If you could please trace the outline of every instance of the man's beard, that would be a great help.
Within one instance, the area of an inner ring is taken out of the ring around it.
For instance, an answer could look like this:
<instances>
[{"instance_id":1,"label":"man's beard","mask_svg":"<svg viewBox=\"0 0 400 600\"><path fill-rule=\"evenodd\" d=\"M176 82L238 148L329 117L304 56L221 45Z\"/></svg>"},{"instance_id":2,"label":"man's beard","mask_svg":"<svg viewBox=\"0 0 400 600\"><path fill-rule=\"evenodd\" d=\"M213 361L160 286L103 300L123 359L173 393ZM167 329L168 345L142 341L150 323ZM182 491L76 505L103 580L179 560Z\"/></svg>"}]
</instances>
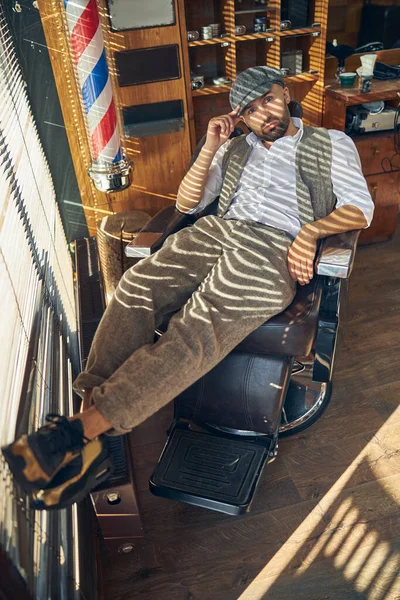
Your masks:
<instances>
[{"instance_id":1,"label":"man's beard","mask_svg":"<svg viewBox=\"0 0 400 600\"><path fill-rule=\"evenodd\" d=\"M290 122L290 114L288 110L287 113L278 121L274 125L272 129L265 131L262 128L260 134L257 134L259 138L265 141L272 142L284 136L288 129ZM262 127L264 127L267 125L275 121L276 120L272 119Z\"/></svg>"}]
</instances>

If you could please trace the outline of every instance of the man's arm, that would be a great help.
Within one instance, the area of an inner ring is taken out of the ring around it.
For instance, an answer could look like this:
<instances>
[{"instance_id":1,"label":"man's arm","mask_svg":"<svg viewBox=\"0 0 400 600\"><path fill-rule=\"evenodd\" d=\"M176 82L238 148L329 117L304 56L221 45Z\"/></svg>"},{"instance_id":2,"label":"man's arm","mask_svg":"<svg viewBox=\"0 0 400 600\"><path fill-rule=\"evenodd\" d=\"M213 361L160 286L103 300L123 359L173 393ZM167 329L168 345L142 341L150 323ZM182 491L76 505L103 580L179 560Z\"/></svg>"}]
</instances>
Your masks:
<instances>
[{"instance_id":1,"label":"man's arm","mask_svg":"<svg viewBox=\"0 0 400 600\"><path fill-rule=\"evenodd\" d=\"M301 230L295 239L288 253L288 261L289 271L293 279L297 281L302 285L308 284L314 274L313 265L317 247L317 241L328 236L367 227L368 223L366 218L360 208L350 205L346 205L334 210L331 214L324 218L303 226Z\"/></svg>"},{"instance_id":2,"label":"man's arm","mask_svg":"<svg viewBox=\"0 0 400 600\"><path fill-rule=\"evenodd\" d=\"M332 154L331 177L333 191L337 199L336 208L331 214L324 218L304 226L294 241L288 256L288 265L291 276L302 285L308 283L313 277L313 265L318 240L327 236L368 227L371 222L374 210L374 205L363 173L359 156L355 145L352 139L341 131L329 130L332 142Z\"/></svg>"},{"instance_id":3,"label":"man's arm","mask_svg":"<svg viewBox=\"0 0 400 600\"><path fill-rule=\"evenodd\" d=\"M182 181L178 191L176 206L178 210L184 213L189 212L198 206L204 195L205 187L211 164L218 150L229 138L239 120L237 116L238 108L226 115L212 118L208 125L206 140L202 148L198 157Z\"/></svg>"},{"instance_id":4,"label":"man's arm","mask_svg":"<svg viewBox=\"0 0 400 600\"><path fill-rule=\"evenodd\" d=\"M185 213L197 207L201 200L204 194L205 185L211 164L216 153L216 151L209 150L203 146L198 157L182 181L179 188L177 196L176 207L180 212Z\"/></svg>"}]
</instances>

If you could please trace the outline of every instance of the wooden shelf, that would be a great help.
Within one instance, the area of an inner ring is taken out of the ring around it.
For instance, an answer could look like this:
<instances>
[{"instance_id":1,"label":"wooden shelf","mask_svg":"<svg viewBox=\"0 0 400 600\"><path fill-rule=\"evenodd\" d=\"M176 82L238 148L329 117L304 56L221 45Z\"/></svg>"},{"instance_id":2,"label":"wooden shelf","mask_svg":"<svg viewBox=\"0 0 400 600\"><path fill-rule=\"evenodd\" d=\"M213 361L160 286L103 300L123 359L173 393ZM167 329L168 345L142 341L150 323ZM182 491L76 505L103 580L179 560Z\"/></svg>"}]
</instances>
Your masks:
<instances>
[{"instance_id":1,"label":"wooden shelf","mask_svg":"<svg viewBox=\"0 0 400 600\"><path fill-rule=\"evenodd\" d=\"M230 91L232 86L230 85L206 85L205 87L200 89L192 90L192 95L193 97L198 96L203 96L207 95L225 93Z\"/></svg>"},{"instance_id":2,"label":"wooden shelf","mask_svg":"<svg viewBox=\"0 0 400 600\"><path fill-rule=\"evenodd\" d=\"M269 4L261 5L249 0L242 4L233 0L210 0L204 7L204 12L199 10L199 0L177 0L186 7L186 23L190 29L199 30L203 23L210 23L220 18L223 37L188 42L187 59L190 67L200 62L207 81L212 82L210 74L217 73L234 82L239 73L250 67L267 65L280 70L282 63L282 54L290 50L302 50L304 72L286 77L285 82L290 87L292 96L303 103L303 113L305 122L314 126L321 126L324 101L324 88L320 83L324 81L325 63L326 25L328 13L328 0L309 0L310 16L306 26L280 31L281 6L284 0L269 0ZM189 103L191 118L191 137L193 149L204 132L208 119L229 109L228 94L232 85L217 85L207 84L201 89L191 90L190 81L190 71L188 73L187 93L190 99ZM255 33L252 23L254 17L267 16L267 12L271 13L269 22L270 30ZM244 35L235 35L235 25L246 24L247 30ZM202 107L198 114L194 109L192 102ZM205 48L207 45L208 49L196 51L192 48Z\"/></svg>"},{"instance_id":3,"label":"wooden shelf","mask_svg":"<svg viewBox=\"0 0 400 600\"><path fill-rule=\"evenodd\" d=\"M229 92L232 86L230 85L206 85L205 87L200 89L192 90L192 97L203 96L213 94L217 94ZM285 77L285 83L297 83L309 81L316 81L320 78L318 74L311 74L306 72L298 75L293 76Z\"/></svg>"},{"instance_id":4,"label":"wooden shelf","mask_svg":"<svg viewBox=\"0 0 400 600\"><path fill-rule=\"evenodd\" d=\"M275 41L275 36L277 32L275 30L271 30L273 31L258 33L251 33L242 35L238 35L234 37L234 39L236 43L240 42L247 41L262 39L273 38L270 42Z\"/></svg>"},{"instance_id":5,"label":"wooden shelf","mask_svg":"<svg viewBox=\"0 0 400 600\"><path fill-rule=\"evenodd\" d=\"M276 10L276 7L270 8L267 5L263 6L265 7L260 9L258 8L243 10L238 10L234 11L235 15L241 14L245 14L264 13L274 11Z\"/></svg>"},{"instance_id":6,"label":"wooden shelf","mask_svg":"<svg viewBox=\"0 0 400 600\"><path fill-rule=\"evenodd\" d=\"M300 36L305 35L309 35L313 33L319 32L320 35L321 33L321 27L305 27L307 28L292 29L281 31L277 31L276 34L280 37Z\"/></svg>"},{"instance_id":7,"label":"wooden shelf","mask_svg":"<svg viewBox=\"0 0 400 600\"><path fill-rule=\"evenodd\" d=\"M319 77L319 74L313 74L305 72L298 75L290 76L289 77L285 77L285 83L293 83L309 81L318 81Z\"/></svg>"},{"instance_id":8,"label":"wooden shelf","mask_svg":"<svg viewBox=\"0 0 400 600\"><path fill-rule=\"evenodd\" d=\"M227 36L225 37L213 38L209 40L200 40L189 42L188 41L188 46L191 47L195 47L211 45L221 44L225 42L232 42L233 40L231 37Z\"/></svg>"},{"instance_id":9,"label":"wooden shelf","mask_svg":"<svg viewBox=\"0 0 400 600\"><path fill-rule=\"evenodd\" d=\"M266 39L272 37L274 38L270 43L276 39L273 37L278 33L274 30L260 33L250 33L242 35L231 36L227 36L222 38L213 38L209 40L198 40L193 42L189 42L188 45L190 47L196 47L203 46L220 44L226 42L232 43L234 42L238 43L239 42L255 40L262 39Z\"/></svg>"}]
</instances>

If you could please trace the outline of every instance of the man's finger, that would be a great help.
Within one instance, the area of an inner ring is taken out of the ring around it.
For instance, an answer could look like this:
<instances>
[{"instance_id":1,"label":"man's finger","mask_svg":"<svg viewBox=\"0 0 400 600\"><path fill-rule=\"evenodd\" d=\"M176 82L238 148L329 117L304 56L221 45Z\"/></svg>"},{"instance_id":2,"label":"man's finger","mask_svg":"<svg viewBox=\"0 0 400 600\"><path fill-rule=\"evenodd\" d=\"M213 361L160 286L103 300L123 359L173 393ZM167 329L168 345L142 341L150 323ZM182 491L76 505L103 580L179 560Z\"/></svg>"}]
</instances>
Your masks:
<instances>
[{"instance_id":1,"label":"man's finger","mask_svg":"<svg viewBox=\"0 0 400 600\"><path fill-rule=\"evenodd\" d=\"M295 280L296 280L296 275L294 266L294 262L291 256L290 250L289 249L288 260L288 265L289 273L292 279Z\"/></svg>"},{"instance_id":2,"label":"man's finger","mask_svg":"<svg viewBox=\"0 0 400 600\"><path fill-rule=\"evenodd\" d=\"M302 274L300 268L298 264L296 264L295 267L296 281L301 284L302 280Z\"/></svg>"},{"instance_id":3,"label":"man's finger","mask_svg":"<svg viewBox=\"0 0 400 600\"><path fill-rule=\"evenodd\" d=\"M240 119L240 117L238 115L239 109L240 111L240 106L237 106L234 110L229 113L228 112L228 117L232 119L234 124L235 125Z\"/></svg>"},{"instance_id":4,"label":"man's finger","mask_svg":"<svg viewBox=\"0 0 400 600\"><path fill-rule=\"evenodd\" d=\"M305 265L303 261L300 261L299 267L300 279L300 283L304 286L307 282L308 277L305 269Z\"/></svg>"},{"instance_id":5,"label":"man's finger","mask_svg":"<svg viewBox=\"0 0 400 600\"><path fill-rule=\"evenodd\" d=\"M308 274L307 263L303 261L301 263L302 278L304 283L309 283L309 278Z\"/></svg>"},{"instance_id":6,"label":"man's finger","mask_svg":"<svg viewBox=\"0 0 400 600\"><path fill-rule=\"evenodd\" d=\"M214 120L214 119L209 122L209 128L216 129L219 127L221 127L221 118L220 120L219 118Z\"/></svg>"},{"instance_id":7,"label":"man's finger","mask_svg":"<svg viewBox=\"0 0 400 600\"><path fill-rule=\"evenodd\" d=\"M226 132L230 134L234 127L234 123L233 123L231 118L229 116L225 118L224 117L224 121Z\"/></svg>"},{"instance_id":8,"label":"man's finger","mask_svg":"<svg viewBox=\"0 0 400 600\"><path fill-rule=\"evenodd\" d=\"M314 272L313 271L313 262L310 260L307 261L307 265L308 275L311 280L313 277Z\"/></svg>"}]
</instances>

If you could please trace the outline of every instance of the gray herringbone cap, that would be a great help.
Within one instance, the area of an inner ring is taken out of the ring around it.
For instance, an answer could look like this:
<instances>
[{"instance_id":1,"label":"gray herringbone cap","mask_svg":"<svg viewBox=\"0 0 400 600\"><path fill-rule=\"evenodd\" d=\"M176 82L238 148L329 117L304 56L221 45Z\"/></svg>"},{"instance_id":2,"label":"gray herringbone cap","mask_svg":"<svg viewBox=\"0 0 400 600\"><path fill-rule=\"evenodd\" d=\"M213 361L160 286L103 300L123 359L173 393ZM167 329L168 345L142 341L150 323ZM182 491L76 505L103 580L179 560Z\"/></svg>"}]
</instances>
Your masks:
<instances>
[{"instance_id":1,"label":"gray herringbone cap","mask_svg":"<svg viewBox=\"0 0 400 600\"><path fill-rule=\"evenodd\" d=\"M231 106L233 110L240 104L239 116L243 112L244 108L251 102L268 92L274 83L278 84L284 87L284 79L279 70L271 67L263 66L251 67L238 74L230 92L229 98Z\"/></svg>"}]
</instances>

